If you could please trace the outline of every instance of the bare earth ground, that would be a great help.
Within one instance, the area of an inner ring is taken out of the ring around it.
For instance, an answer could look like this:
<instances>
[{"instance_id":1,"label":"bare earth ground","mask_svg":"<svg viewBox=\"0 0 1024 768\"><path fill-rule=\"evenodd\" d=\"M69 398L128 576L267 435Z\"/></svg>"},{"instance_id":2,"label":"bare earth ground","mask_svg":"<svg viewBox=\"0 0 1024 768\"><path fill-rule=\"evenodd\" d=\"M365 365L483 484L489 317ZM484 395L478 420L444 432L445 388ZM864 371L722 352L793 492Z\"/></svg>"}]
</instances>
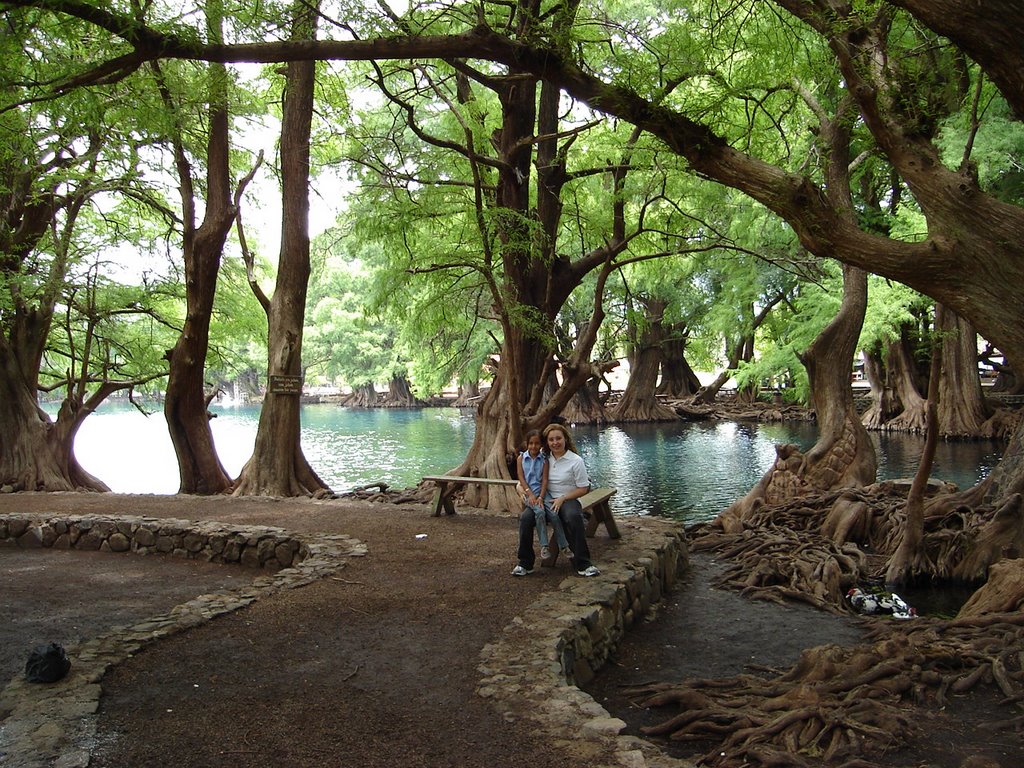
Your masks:
<instances>
[{"instance_id":1,"label":"bare earth ground","mask_svg":"<svg viewBox=\"0 0 1024 768\"><path fill-rule=\"evenodd\" d=\"M369 504L363 502L66 494L0 494L0 511L129 514L280 526L297 532L344 533L365 542L370 550L332 578L264 598L251 606L156 643L109 672L103 681L97 748L91 765L100 768L135 766L356 766L360 768L481 768L577 766L580 762L543 744L523 720L509 721L475 693L480 649L569 574L564 563L520 580L510 577L516 536L515 518L479 513L433 518L425 506ZM0 551L0 675L18 674L32 645L53 640L69 643L118 623L158 613L190 596L247 578L244 569L150 556ZM686 584L673 594L658 620L635 630L610 669L589 688L596 699L634 728L664 716L639 712L621 693L621 686L642 681L730 675L752 663L785 667L805 648L823 642L855 642L858 625L809 609L757 605L707 586L715 563L701 556ZM885 760L890 768L956 768L970 755L987 754L1002 768L1024 765L1020 738L1010 735L996 743L973 727L972 718L985 717L992 697L937 716L922 714L923 745ZM595 563L614 542L600 534L592 542Z\"/></svg>"}]
</instances>

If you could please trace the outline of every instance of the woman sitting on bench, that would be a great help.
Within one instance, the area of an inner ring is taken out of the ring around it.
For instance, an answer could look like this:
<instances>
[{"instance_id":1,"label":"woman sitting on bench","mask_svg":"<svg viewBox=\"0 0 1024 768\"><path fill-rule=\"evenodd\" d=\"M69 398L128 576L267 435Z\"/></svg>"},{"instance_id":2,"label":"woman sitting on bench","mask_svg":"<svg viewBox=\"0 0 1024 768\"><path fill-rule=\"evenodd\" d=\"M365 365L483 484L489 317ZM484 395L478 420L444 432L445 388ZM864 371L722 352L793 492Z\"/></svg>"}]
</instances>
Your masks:
<instances>
[{"instance_id":1,"label":"woman sitting on bench","mask_svg":"<svg viewBox=\"0 0 1024 768\"><path fill-rule=\"evenodd\" d=\"M590 490L590 482L584 462L577 453L571 435L563 424L550 424L544 429L543 434L548 454L548 478L546 502L561 518L573 553L572 564L578 575L586 577L597 576L601 571L591 563L582 508L579 499ZM519 528L518 563L512 571L513 576L525 576L532 573L536 557L533 542L537 516L528 508L521 514Z\"/></svg>"}]
</instances>

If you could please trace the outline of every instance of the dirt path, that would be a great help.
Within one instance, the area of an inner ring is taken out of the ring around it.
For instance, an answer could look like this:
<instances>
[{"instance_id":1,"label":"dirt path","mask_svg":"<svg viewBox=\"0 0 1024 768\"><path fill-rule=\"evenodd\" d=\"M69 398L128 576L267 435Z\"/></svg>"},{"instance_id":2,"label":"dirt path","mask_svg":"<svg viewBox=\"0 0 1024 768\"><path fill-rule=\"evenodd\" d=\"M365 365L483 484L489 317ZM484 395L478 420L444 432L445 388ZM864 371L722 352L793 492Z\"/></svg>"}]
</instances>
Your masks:
<instances>
[{"instance_id":1,"label":"dirt path","mask_svg":"<svg viewBox=\"0 0 1024 768\"><path fill-rule=\"evenodd\" d=\"M53 642L69 647L107 631L111 626L136 622L171 609L196 595L221 589L232 589L251 581L254 572L213 564L167 557L125 558L121 554L59 550L21 550L0 547L0 572L3 576L3 588L0 592L0 680L7 680L23 672L28 654L35 645Z\"/></svg>"},{"instance_id":2,"label":"dirt path","mask_svg":"<svg viewBox=\"0 0 1024 768\"><path fill-rule=\"evenodd\" d=\"M370 554L353 559L337 576L263 598L248 607L155 643L105 675L92 768L174 765L188 767L288 765L297 768L328 765L487 768L518 765L552 768L572 763L572 747L554 751L525 719L508 717L476 694L481 650L543 595L571 577L567 568L541 569L527 579L512 578L517 518L468 513L434 519L424 505L395 506L364 503L120 496L30 495L0 496L0 511L99 513L273 525L299 532L344 533L365 543ZM130 554L78 559L74 568L58 568L48 553L35 552L49 561L44 567L25 569L24 553L0 559L11 580L20 569L24 588L6 595L8 615L27 616L35 594L50 595L43 617L65 616L48 631L39 617L12 625L4 645L28 648L38 639L68 638L129 617L137 609L165 607L193 589L215 586L216 572L189 577L179 564ZM600 535L592 541L595 560L616 543Z\"/></svg>"}]
</instances>

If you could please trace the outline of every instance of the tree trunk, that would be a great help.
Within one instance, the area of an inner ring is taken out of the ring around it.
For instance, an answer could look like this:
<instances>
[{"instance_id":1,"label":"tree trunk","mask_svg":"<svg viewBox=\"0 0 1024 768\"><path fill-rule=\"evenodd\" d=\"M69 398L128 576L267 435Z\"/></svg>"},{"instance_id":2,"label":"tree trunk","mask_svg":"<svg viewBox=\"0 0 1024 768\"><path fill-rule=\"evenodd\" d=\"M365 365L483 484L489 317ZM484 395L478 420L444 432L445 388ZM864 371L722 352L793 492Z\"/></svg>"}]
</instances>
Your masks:
<instances>
[{"instance_id":1,"label":"tree trunk","mask_svg":"<svg viewBox=\"0 0 1024 768\"><path fill-rule=\"evenodd\" d=\"M589 361L604 316L603 295L613 258L626 247L624 180L629 168L628 155L608 171L613 181L612 209L613 231L599 248L572 261L556 249L562 220L561 192L569 177L566 172L567 153L560 147L561 88L511 67L506 78L491 78L489 84L501 103L501 127L491 138L499 159L493 211L477 213L496 223L495 236L501 248L501 289L493 293L502 326L500 361L491 387L478 408L474 442L456 474L500 478L511 478L510 466L527 430L546 426L554 416L563 414L576 392L599 372ZM561 307L585 276L598 270L592 312L587 326L576 336L574 348L562 364L560 385L552 395L546 396L547 385L557 369L550 338L536 329L553 328ZM465 498L468 504L497 511L516 509L522 504L513 489L503 486L468 486ZM521 31L525 35L536 20L532 10L524 4ZM572 23L571 11L557 23ZM481 200L492 194L481 189Z\"/></svg>"},{"instance_id":2,"label":"tree trunk","mask_svg":"<svg viewBox=\"0 0 1024 768\"><path fill-rule=\"evenodd\" d=\"M879 354L865 351L862 356L864 361L864 373L870 385L871 404L861 417L862 424L869 430L882 430L886 423L898 415L901 409L898 398L891 385L889 379L888 371Z\"/></svg>"},{"instance_id":3,"label":"tree trunk","mask_svg":"<svg viewBox=\"0 0 1024 768\"><path fill-rule=\"evenodd\" d=\"M242 403L260 399L262 395L262 387L260 381L260 372L251 367L239 372L232 385L233 395L238 403Z\"/></svg>"},{"instance_id":4,"label":"tree trunk","mask_svg":"<svg viewBox=\"0 0 1024 768\"><path fill-rule=\"evenodd\" d=\"M1024 380L1017 376L1013 368L1006 365L999 365L996 370L996 377L990 389L994 392L998 392L1010 395L1019 395L1024 394Z\"/></svg>"},{"instance_id":5,"label":"tree trunk","mask_svg":"<svg viewBox=\"0 0 1024 768\"><path fill-rule=\"evenodd\" d=\"M661 379L654 393L673 399L682 399L692 397L701 387L699 379L685 358L687 335L683 327L674 326L668 329L668 336L662 342Z\"/></svg>"},{"instance_id":6,"label":"tree trunk","mask_svg":"<svg viewBox=\"0 0 1024 768\"><path fill-rule=\"evenodd\" d=\"M74 455L73 442L79 427L92 409L78 406L69 399L63 401L55 423L38 405L35 391L29 389L17 367L16 357L1 335L0 338L0 467L0 486L17 491L110 491L109 487L82 468Z\"/></svg>"},{"instance_id":7,"label":"tree trunk","mask_svg":"<svg viewBox=\"0 0 1024 768\"><path fill-rule=\"evenodd\" d=\"M9 346L0 338L0 361L3 369L0 373L0 486L18 491L76 491L76 484L67 471L65 463L51 440L54 425L48 416L37 405L35 392L29 390L20 374L9 369L16 367Z\"/></svg>"},{"instance_id":8,"label":"tree trunk","mask_svg":"<svg viewBox=\"0 0 1024 768\"><path fill-rule=\"evenodd\" d=\"M373 408L378 407L380 401L380 397L377 392L375 386L372 382L368 382L355 387L350 395L344 399L342 403L345 407L360 408Z\"/></svg>"},{"instance_id":9,"label":"tree trunk","mask_svg":"<svg viewBox=\"0 0 1024 768\"><path fill-rule=\"evenodd\" d=\"M983 426L989 416L982 391L977 365L977 336L969 322L960 317L940 304L935 305L935 323L942 345L942 362L939 386L940 397L938 403L938 434L944 438L976 438L982 435Z\"/></svg>"},{"instance_id":10,"label":"tree trunk","mask_svg":"<svg viewBox=\"0 0 1024 768\"><path fill-rule=\"evenodd\" d=\"M111 488L80 466L74 451L74 439L85 420L117 387L113 386L102 386L84 405L77 397L69 396L62 403L55 424L49 435L49 441L53 451L64 468L65 472L77 489L108 492Z\"/></svg>"},{"instance_id":11,"label":"tree trunk","mask_svg":"<svg viewBox=\"0 0 1024 768\"><path fill-rule=\"evenodd\" d=\"M513 422L513 414L521 413L521 406L512 402L507 383L509 367L500 366L490 388L478 407L473 445L461 465L451 472L456 475L501 478L512 478L510 467L521 439L522 425ZM480 486L468 485L463 499L470 505L495 511L512 511L521 506L521 501L514 489L503 486L484 485Z\"/></svg>"},{"instance_id":12,"label":"tree trunk","mask_svg":"<svg viewBox=\"0 0 1024 768\"><path fill-rule=\"evenodd\" d=\"M73 207L80 208L85 198L67 179L80 173L90 187L94 183L89 168L97 150L92 146L86 151L60 151L69 158L75 153L88 162L80 167L61 163L58 176L37 176L51 161L20 157L12 152L0 152L0 265L0 286L6 295L0 298L0 475L0 486L31 491L108 490L102 483L81 470L74 457L71 443L74 432L67 413L59 429L37 403L40 366L52 326L53 314L66 281L67 259L60 256L49 261L49 273L39 274L35 266L28 268L26 262L36 251L41 239L55 228L60 206L65 206L65 226L72 227L73 217L67 212ZM38 288L27 289L24 280L38 279ZM11 126L17 125L17 118L11 117Z\"/></svg>"},{"instance_id":13,"label":"tree trunk","mask_svg":"<svg viewBox=\"0 0 1024 768\"><path fill-rule=\"evenodd\" d=\"M302 374L301 348L307 287L310 271L308 222L309 216L309 152L315 78L315 61L296 61L288 63L287 68L280 150L283 204L282 238L276 285L273 297L268 306L268 390L263 402L253 453L241 472L234 495L295 496L328 494L329 489L308 464L300 445L300 397ZM308 40L315 37L318 4L295 4L294 39Z\"/></svg>"},{"instance_id":14,"label":"tree trunk","mask_svg":"<svg viewBox=\"0 0 1024 768\"><path fill-rule=\"evenodd\" d=\"M908 494L899 545L887 563L885 579L887 584L899 585L931 576L931 568L924 545L925 537L924 522L925 518L924 497L933 462L939 434L938 412L940 405L940 383L943 377L945 338L934 342L929 380L926 413L926 440L917 471ZM948 324L949 318L941 321L936 313L936 326L941 328L944 322Z\"/></svg>"},{"instance_id":15,"label":"tree trunk","mask_svg":"<svg viewBox=\"0 0 1024 768\"><path fill-rule=\"evenodd\" d=\"M501 161L494 198L496 235L503 252L501 277L508 306L501 314L503 336L498 365L492 384L478 408L473 446L454 474L511 479L510 463L520 445L530 417L539 429L553 413L545 409L543 417L537 416L545 401L544 391L554 371L553 358L543 342L518 322L514 316L532 316L546 324L553 323L560 301L553 312L550 288L555 280L559 264L544 265L539 256L552 253L560 207L558 199L563 182L562 163L555 158L552 135L535 145L548 161L536 163L550 183L547 188L539 184L536 214L540 231L532 236L526 226L531 206L532 139L539 123L557 118L551 114L550 90L539 89L536 78L526 77L510 82L493 82L501 107L501 127L491 140ZM503 486L467 486L465 500L470 505L500 511L515 509L520 504L514 491Z\"/></svg>"},{"instance_id":16,"label":"tree trunk","mask_svg":"<svg viewBox=\"0 0 1024 768\"><path fill-rule=\"evenodd\" d=\"M975 584L982 582L986 579L992 566L1007 559L1018 559L1024 551L1024 506L1020 493L1002 494L994 512L990 512L988 520L976 535L963 559L957 563L951 574L953 580L960 583Z\"/></svg>"},{"instance_id":17,"label":"tree trunk","mask_svg":"<svg viewBox=\"0 0 1024 768\"><path fill-rule=\"evenodd\" d=\"M617 422L673 421L678 418L675 411L659 402L654 394L662 359L662 345L664 341L664 329L662 324L666 302L652 299L644 302L644 322L633 353L629 381L620 401L609 413L610 421Z\"/></svg>"},{"instance_id":18,"label":"tree trunk","mask_svg":"<svg viewBox=\"0 0 1024 768\"><path fill-rule=\"evenodd\" d=\"M807 369L819 428L819 440L806 456L808 484L814 488L823 489L858 485L875 482L877 461L873 445L855 412L849 376L867 305L867 274L856 267L844 266L844 296L838 315L818 336L802 359Z\"/></svg>"},{"instance_id":19,"label":"tree trunk","mask_svg":"<svg viewBox=\"0 0 1024 768\"><path fill-rule=\"evenodd\" d=\"M1021 421L1008 442L1001 459L987 479L989 483L985 496L985 502L990 504L1015 494L1024 494L1024 420Z\"/></svg>"},{"instance_id":20,"label":"tree trunk","mask_svg":"<svg viewBox=\"0 0 1024 768\"><path fill-rule=\"evenodd\" d=\"M1019 611L1024 602L1024 559L1019 557L1009 560L1003 560L989 567L986 583L972 595L959 611L956 618L979 617L987 614L1006 613Z\"/></svg>"},{"instance_id":21,"label":"tree trunk","mask_svg":"<svg viewBox=\"0 0 1024 768\"><path fill-rule=\"evenodd\" d=\"M479 380L473 380L471 381L460 381L458 388L458 395L452 406L459 407L467 407L475 405L475 402L480 396Z\"/></svg>"},{"instance_id":22,"label":"tree trunk","mask_svg":"<svg viewBox=\"0 0 1024 768\"><path fill-rule=\"evenodd\" d=\"M747 380L746 382L738 386L735 394L735 398L738 403L743 403L750 404L756 402L760 389L760 383L755 381ZM743 348L740 356L739 361L743 363L748 363L752 361L754 357L754 334L750 333L743 341Z\"/></svg>"},{"instance_id":23,"label":"tree trunk","mask_svg":"<svg viewBox=\"0 0 1024 768\"><path fill-rule=\"evenodd\" d=\"M709 385L699 388L692 401L694 405L706 405L714 402L722 388L732 377L732 371L737 368L745 345L744 341L740 340L728 352L728 361L726 365Z\"/></svg>"},{"instance_id":24,"label":"tree trunk","mask_svg":"<svg viewBox=\"0 0 1024 768\"><path fill-rule=\"evenodd\" d=\"M795 445L776 446L777 460L750 492L719 515L715 523L728 531L741 530L744 521L764 503L775 504L797 497L830 489L868 484L875 481L877 461L873 445L855 410L849 376L867 304L867 274L857 268L844 266L844 294L839 313L822 331L801 358L807 370L818 422L819 436L815 445L804 455Z\"/></svg>"},{"instance_id":25,"label":"tree trunk","mask_svg":"<svg viewBox=\"0 0 1024 768\"><path fill-rule=\"evenodd\" d=\"M562 379L553 393L546 397L549 382L553 381L554 361L544 341L531 334L520 333L515 327L509 325L502 348L500 364L491 386L478 408L474 441L463 463L453 470L451 474L511 479L515 456L526 430L545 427L556 416L565 416L571 398L588 380L598 373L592 365L571 361L562 368ZM468 486L464 498L469 505L498 511L516 509L521 503L513 487L485 486ZM600 317L595 317L585 339L578 341L576 352L587 357L596 337L596 328L600 323Z\"/></svg>"},{"instance_id":26,"label":"tree trunk","mask_svg":"<svg viewBox=\"0 0 1024 768\"><path fill-rule=\"evenodd\" d=\"M785 293L780 293L767 302L755 315L753 305L748 305L747 309L753 314L749 329L736 338L732 348L727 347L728 363L726 367L711 384L698 390L692 402L697 405L713 403L723 385L732 377L731 371L737 368L741 360L748 361L753 359L755 334L758 328L765 322L774 306L785 298ZM748 401L752 401L756 395L756 387L752 385L744 388L743 398Z\"/></svg>"},{"instance_id":27,"label":"tree trunk","mask_svg":"<svg viewBox=\"0 0 1024 768\"><path fill-rule=\"evenodd\" d=\"M228 490L233 483L217 454L210 425L205 379L209 333L218 273L224 245L237 211L230 198L228 105L225 66L214 64L209 66L209 126L205 218L197 230L195 226L195 193L191 169L181 137L183 127L179 125L173 141L182 199L184 228L183 255L185 270L186 314L184 325L175 345L167 354L170 365L164 404L164 412L179 468L179 493L216 494ZM221 41L221 18L215 3L208 6L207 26L212 39ZM168 91L162 88L169 111L176 117L181 108L173 103Z\"/></svg>"},{"instance_id":28,"label":"tree trunk","mask_svg":"<svg viewBox=\"0 0 1024 768\"><path fill-rule=\"evenodd\" d=\"M404 376L393 376L389 384L389 388L388 392L380 403L381 407L394 407L398 408L413 407L422 407L427 406L425 402L414 395L409 380Z\"/></svg>"},{"instance_id":29,"label":"tree trunk","mask_svg":"<svg viewBox=\"0 0 1024 768\"><path fill-rule=\"evenodd\" d=\"M596 377L589 380L577 390L561 415L568 424L585 424L592 425L606 423L609 419L599 393L600 380Z\"/></svg>"},{"instance_id":30,"label":"tree trunk","mask_svg":"<svg viewBox=\"0 0 1024 768\"><path fill-rule=\"evenodd\" d=\"M883 426L886 431L904 431L914 433L923 433L926 428L926 401L917 386L916 366L913 360L905 331L899 340L892 342L889 346L886 360L889 379L892 382L896 400L902 405L902 412Z\"/></svg>"}]
</instances>

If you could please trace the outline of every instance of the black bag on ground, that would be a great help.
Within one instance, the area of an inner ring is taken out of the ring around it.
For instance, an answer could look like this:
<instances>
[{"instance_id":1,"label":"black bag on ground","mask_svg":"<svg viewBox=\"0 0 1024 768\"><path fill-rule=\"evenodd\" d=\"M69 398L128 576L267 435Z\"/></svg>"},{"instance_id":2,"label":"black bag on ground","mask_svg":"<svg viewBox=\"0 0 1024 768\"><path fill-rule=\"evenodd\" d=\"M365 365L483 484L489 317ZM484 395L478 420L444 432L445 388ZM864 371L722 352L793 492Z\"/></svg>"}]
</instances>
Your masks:
<instances>
[{"instance_id":1,"label":"black bag on ground","mask_svg":"<svg viewBox=\"0 0 1024 768\"><path fill-rule=\"evenodd\" d=\"M55 642L47 645L40 645L33 649L26 664L25 673L28 682L48 683L55 682L63 678L70 669L70 662L64 648Z\"/></svg>"}]
</instances>

